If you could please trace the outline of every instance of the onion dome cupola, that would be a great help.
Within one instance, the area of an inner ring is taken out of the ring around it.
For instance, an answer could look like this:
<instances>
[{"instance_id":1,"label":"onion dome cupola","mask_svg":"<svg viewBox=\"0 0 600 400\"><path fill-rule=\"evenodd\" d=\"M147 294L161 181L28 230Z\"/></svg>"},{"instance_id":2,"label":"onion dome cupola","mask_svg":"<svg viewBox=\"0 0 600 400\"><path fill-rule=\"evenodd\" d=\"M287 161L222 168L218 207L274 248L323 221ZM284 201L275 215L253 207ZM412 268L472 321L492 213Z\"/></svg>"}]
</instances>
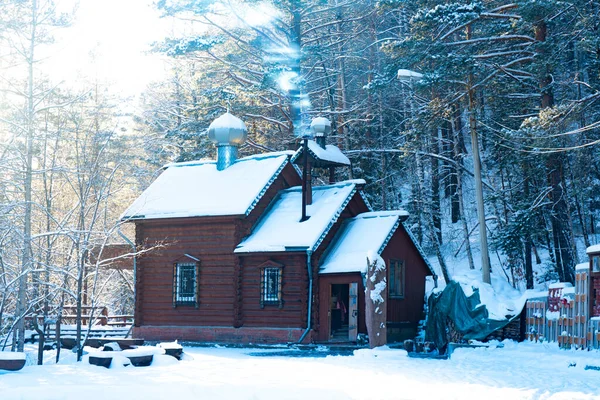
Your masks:
<instances>
[{"instance_id":1,"label":"onion dome cupola","mask_svg":"<svg viewBox=\"0 0 600 400\"><path fill-rule=\"evenodd\" d=\"M247 129L243 121L228 112L215 119L210 125L208 129L208 137L217 147L217 169L220 171L226 169L236 161L238 152L238 147L246 141L247 135Z\"/></svg>"}]
</instances>

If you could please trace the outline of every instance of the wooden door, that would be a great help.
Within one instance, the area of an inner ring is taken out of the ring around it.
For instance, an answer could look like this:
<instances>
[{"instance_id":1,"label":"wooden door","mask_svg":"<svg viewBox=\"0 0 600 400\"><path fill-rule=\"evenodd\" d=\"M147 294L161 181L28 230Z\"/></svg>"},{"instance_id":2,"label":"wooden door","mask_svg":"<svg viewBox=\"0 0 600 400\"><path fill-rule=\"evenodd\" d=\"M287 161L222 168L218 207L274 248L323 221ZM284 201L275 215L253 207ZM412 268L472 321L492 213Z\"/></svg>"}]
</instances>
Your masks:
<instances>
[{"instance_id":1,"label":"wooden door","mask_svg":"<svg viewBox=\"0 0 600 400\"><path fill-rule=\"evenodd\" d=\"M358 325L358 284L355 282L349 284L349 296L348 319L349 324L348 329L348 337L349 341L357 341Z\"/></svg>"}]
</instances>

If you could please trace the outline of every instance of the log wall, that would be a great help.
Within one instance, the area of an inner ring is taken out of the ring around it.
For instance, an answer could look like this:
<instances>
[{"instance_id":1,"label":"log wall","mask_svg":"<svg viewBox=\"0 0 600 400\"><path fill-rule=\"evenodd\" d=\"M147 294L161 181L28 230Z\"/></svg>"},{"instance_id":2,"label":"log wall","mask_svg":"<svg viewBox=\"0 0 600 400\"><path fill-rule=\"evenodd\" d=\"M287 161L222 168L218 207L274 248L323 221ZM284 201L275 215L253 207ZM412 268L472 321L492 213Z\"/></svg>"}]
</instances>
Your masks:
<instances>
[{"instance_id":1,"label":"log wall","mask_svg":"<svg viewBox=\"0 0 600 400\"><path fill-rule=\"evenodd\" d=\"M403 260L405 264L405 269L404 298L388 298L387 305L388 327L392 329L396 326L404 332L397 332L401 336L408 336L414 337L420 320L424 319L425 291L425 281L427 276L431 274L425 262L402 225L400 225L382 253L382 257L388 266L388 274L387 279L390 283L390 277L389 273L390 265L390 259L396 259Z\"/></svg>"}]
</instances>

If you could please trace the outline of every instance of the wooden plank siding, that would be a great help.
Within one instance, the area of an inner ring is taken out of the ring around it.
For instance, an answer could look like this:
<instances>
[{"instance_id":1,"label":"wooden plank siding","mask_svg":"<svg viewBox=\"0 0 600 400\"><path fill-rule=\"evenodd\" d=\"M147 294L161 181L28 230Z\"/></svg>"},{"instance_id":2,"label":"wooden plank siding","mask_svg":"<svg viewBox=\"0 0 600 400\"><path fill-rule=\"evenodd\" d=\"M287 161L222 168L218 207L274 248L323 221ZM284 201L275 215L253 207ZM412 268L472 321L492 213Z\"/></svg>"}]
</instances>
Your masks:
<instances>
[{"instance_id":1,"label":"wooden plank siding","mask_svg":"<svg viewBox=\"0 0 600 400\"><path fill-rule=\"evenodd\" d=\"M301 184L301 179L291 164L287 164L248 216L229 216L178 218L136 221L136 243L139 248L161 247L139 257L136 283L137 295L135 310L135 326L217 326L238 327L243 325L243 309L240 305L243 301L243 293L240 293L242 276L241 259L233 253L236 246L244 237L250 234L251 229L278 192L291 186ZM198 307L179 305L173 308L173 264L182 259L185 253L200 259L198 280L199 284L199 296ZM294 293L290 286L289 292Z\"/></svg>"},{"instance_id":2,"label":"wooden plank siding","mask_svg":"<svg viewBox=\"0 0 600 400\"><path fill-rule=\"evenodd\" d=\"M404 298L397 298L389 297L387 309L388 328L394 328L395 326L404 325L411 331L416 331L417 326L419 321L423 319L424 313L425 283L426 276L431 274L425 262L409 236L403 226L400 225L381 254L388 268L388 274L387 279L390 283L390 260L395 259L404 261L405 269Z\"/></svg>"},{"instance_id":3,"label":"wooden plank siding","mask_svg":"<svg viewBox=\"0 0 600 400\"><path fill-rule=\"evenodd\" d=\"M279 254L272 254L250 255L241 257L242 283L242 316L243 326L260 327L275 327L306 328L307 313L307 300L308 282L306 264L306 253L281 253ZM282 265L282 296L283 304L281 308L277 305L265 305L263 309L260 304L261 284L260 279L261 275L260 268L268 260Z\"/></svg>"},{"instance_id":4,"label":"wooden plank siding","mask_svg":"<svg viewBox=\"0 0 600 400\"><path fill-rule=\"evenodd\" d=\"M139 299L136 309L136 324L161 325L233 326L233 318L234 288L232 279L238 258L232 253L237 243L236 238L235 217L216 219L173 219L165 222L138 223L137 230L143 232L144 247L163 246L139 257L137 274ZM198 308L192 305L173 307L173 265L182 259L186 253L200 259L198 279L199 287L199 295Z\"/></svg>"}]
</instances>

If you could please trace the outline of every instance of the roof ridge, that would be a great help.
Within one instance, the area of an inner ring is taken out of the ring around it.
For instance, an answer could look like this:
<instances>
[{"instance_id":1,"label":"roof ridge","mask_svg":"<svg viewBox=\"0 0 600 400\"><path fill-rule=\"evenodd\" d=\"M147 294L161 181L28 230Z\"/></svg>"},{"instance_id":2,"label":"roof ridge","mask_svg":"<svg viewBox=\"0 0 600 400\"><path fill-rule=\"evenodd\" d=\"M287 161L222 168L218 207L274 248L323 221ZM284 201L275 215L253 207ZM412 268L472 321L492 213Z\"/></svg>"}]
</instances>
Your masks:
<instances>
[{"instance_id":1,"label":"roof ridge","mask_svg":"<svg viewBox=\"0 0 600 400\"><path fill-rule=\"evenodd\" d=\"M355 184L353 188L349 193L344 201L340 206L333 216L329 223L319 237L313 246L311 250L314 252L320 245L333 226L337 221L343 211L349 203L354 195L357 191Z\"/></svg>"}]
</instances>

